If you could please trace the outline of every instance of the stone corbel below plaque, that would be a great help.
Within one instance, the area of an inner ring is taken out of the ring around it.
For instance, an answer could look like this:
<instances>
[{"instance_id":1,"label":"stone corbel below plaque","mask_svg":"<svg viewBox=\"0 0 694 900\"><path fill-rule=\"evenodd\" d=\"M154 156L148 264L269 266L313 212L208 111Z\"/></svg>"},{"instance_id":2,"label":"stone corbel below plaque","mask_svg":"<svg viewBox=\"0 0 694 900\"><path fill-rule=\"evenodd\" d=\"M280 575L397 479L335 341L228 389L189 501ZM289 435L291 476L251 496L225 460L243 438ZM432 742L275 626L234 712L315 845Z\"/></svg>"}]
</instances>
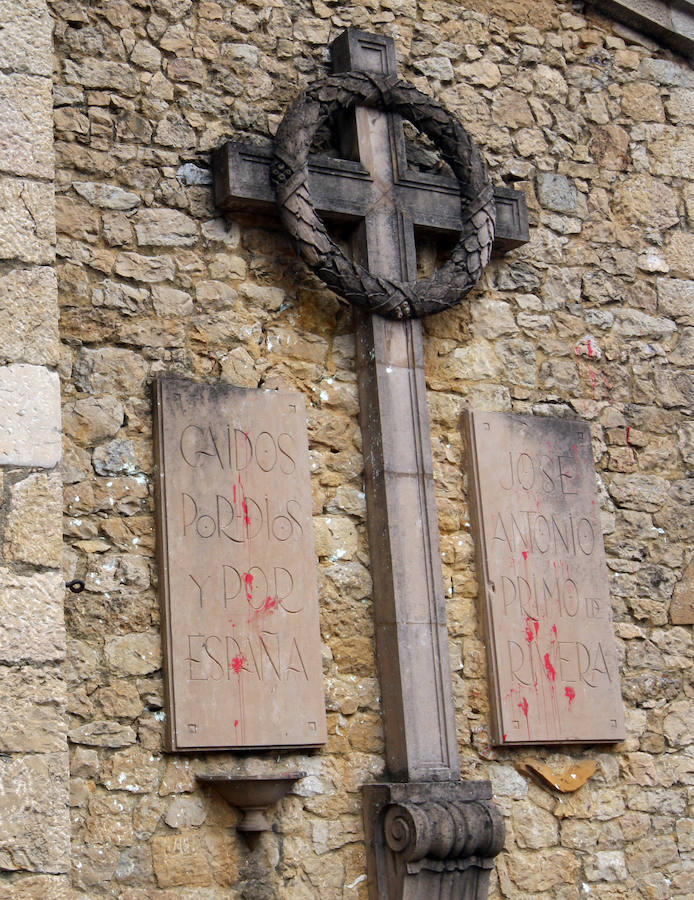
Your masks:
<instances>
[{"instance_id":1,"label":"stone corbel below plaque","mask_svg":"<svg viewBox=\"0 0 694 900\"><path fill-rule=\"evenodd\" d=\"M265 815L269 808L277 804L293 787L295 783L307 774L302 771L279 773L269 773L265 775L241 775L219 774L198 775L197 780L203 784L212 786L216 791L229 805L238 808L242 815L236 829L243 834L252 848L255 844L261 832L270 830L271 826Z\"/></svg>"}]
</instances>

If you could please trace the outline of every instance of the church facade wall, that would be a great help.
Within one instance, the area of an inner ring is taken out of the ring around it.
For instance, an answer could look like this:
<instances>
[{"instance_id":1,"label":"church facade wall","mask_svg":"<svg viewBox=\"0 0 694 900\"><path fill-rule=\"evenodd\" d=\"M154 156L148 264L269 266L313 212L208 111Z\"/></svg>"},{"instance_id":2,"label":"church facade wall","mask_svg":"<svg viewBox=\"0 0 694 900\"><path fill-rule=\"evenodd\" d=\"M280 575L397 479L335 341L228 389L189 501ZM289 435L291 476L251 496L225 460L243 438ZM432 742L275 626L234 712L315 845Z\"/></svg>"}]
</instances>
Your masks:
<instances>
[{"instance_id":1,"label":"church facade wall","mask_svg":"<svg viewBox=\"0 0 694 900\"><path fill-rule=\"evenodd\" d=\"M40 666L52 716L66 702L71 780L71 879L76 896L125 898L222 897L350 898L367 896L360 786L384 774L351 312L305 269L279 227L257 217L215 213L209 153L228 139L261 141L274 132L297 91L326 72L328 43L348 24L394 35L401 75L456 113L483 150L494 182L525 191L531 219L530 243L491 262L481 283L459 307L425 321L428 393L462 778L490 778L508 830L492 883L492 897L686 897L694 877L694 698L693 693L694 385L694 73L684 60L569 3L490 0L361 3L114 0L100 4L53 0L55 169L7 170L8 178L54 184L60 342L27 351L46 329L30 329L3 365L28 364L62 380L63 581L84 579L85 591L65 594L67 698L56 674L62 649L35 662L8 658L8 675L27 683ZM167 754L162 750L163 710L152 476L151 380L164 372L243 386L298 389L307 400L329 741L322 751L303 754ZM498 750L490 742L488 685L459 418L465 407L584 418L591 424L628 736L619 745ZM39 560L21 556L17 521L40 523L55 513L56 461L8 461L4 542L7 579L57 579L57 549L51 538ZM234 829L238 814L194 780L197 772L256 772L279 767L309 772L276 813L276 824L252 854ZM526 756L537 756L558 771L584 759L597 761L597 773L576 793L560 795L524 778L514 766ZM46 896L34 878L62 880L68 858L63 836L49 859L14 856L7 896ZM52 233L37 256L12 251L12 303L22 305L21 279L53 277ZM57 723L50 742L29 750L33 762L63 764L66 736ZM31 75L45 89L48 69ZM63 790L63 768L52 787Z\"/></svg>"}]
</instances>

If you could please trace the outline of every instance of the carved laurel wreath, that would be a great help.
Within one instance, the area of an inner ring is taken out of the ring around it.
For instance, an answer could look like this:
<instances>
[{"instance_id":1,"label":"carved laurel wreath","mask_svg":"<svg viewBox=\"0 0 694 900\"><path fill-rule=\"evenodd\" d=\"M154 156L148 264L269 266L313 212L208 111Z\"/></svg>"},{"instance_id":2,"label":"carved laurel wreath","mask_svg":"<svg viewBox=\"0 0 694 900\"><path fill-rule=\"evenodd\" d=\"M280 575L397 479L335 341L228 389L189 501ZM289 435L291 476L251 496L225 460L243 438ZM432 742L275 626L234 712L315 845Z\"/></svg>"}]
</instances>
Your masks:
<instances>
[{"instance_id":1,"label":"carved laurel wreath","mask_svg":"<svg viewBox=\"0 0 694 900\"><path fill-rule=\"evenodd\" d=\"M331 75L316 82L298 98L287 111L277 133L271 175L282 221L303 260L330 288L354 305L390 318L420 318L446 309L458 303L478 281L490 257L495 227L495 210L493 190L483 159L473 141L459 122L440 104L404 81L356 72ZM308 186L308 158L316 131L340 110L350 109L359 105L399 114L429 137L453 172L460 186L462 231L449 260L430 277L416 282L401 282L371 275L365 268L349 259L332 240L313 206Z\"/></svg>"}]
</instances>

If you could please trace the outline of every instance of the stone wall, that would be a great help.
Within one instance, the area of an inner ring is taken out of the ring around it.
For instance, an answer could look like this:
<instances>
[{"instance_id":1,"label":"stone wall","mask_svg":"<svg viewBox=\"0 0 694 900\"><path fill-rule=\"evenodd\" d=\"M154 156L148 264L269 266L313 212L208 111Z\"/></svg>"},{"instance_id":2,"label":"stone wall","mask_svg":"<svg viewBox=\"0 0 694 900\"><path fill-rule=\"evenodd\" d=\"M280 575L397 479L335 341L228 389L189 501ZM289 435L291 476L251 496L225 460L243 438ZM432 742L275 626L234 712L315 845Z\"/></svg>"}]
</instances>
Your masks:
<instances>
[{"instance_id":1,"label":"stone wall","mask_svg":"<svg viewBox=\"0 0 694 900\"><path fill-rule=\"evenodd\" d=\"M0 896L54 898L67 897L69 860L68 755L65 716L66 691L61 669L66 643L63 612L61 479L56 469L60 456L59 346L53 185L54 173L52 110L52 23L43 0L0 3L0 395L0 720Z\"/></svg>"},{"instance_id":2,"label":"stone wall","mask_svg":"<svg viewBox=\"0 0 694 900\"><path fill-rule=\"evenodd\" d=\"M55 0L55 140L64 445L66 576L86 579L87 591L67 598L73 881L78 897L223 897L350 898L367 896L359 785L383 774L383 746L376 676L351 313L299 263L283 234L263 221L214 215L209 152L228 138L261 140L274 131L298 89L326 72L326 44L348 24L394 34L402 75L455 111L481 145L495 180L525 190L531 213L531 243L490 265L483 284L456 310L427 320L427 366L462 777L491 779L509 829L491 892L494 897L674 897L691 895L694 864L694 707L692 679L694 445L692 348L694 344L694 76L687 64L649 43L619 36L608 21L555 0L487 0L360 3L208 0L112 0L100 4ZM307 397L329 733L325 751L283 756L279 766L310 772L279 808L275 826L251 855L233 829L237 813L195 784L194 773L224 768L252 773L277 765L276 755L165 755L161 749L163 717L151 480L151 378L165 371L245 386L291 387ZM464 406L588 418L593 434L627 718L628 739L617 747L537 748L532 753L558 769L583 758L598 760L598 773L577 794L558 796L525 779L513 768L525 751L495 750L489 742L487 684L458 420ZM48 497L55 481L39 472L11 497ZM22 545L7 519L5 548Z\"/></svg>"}]
</instances>

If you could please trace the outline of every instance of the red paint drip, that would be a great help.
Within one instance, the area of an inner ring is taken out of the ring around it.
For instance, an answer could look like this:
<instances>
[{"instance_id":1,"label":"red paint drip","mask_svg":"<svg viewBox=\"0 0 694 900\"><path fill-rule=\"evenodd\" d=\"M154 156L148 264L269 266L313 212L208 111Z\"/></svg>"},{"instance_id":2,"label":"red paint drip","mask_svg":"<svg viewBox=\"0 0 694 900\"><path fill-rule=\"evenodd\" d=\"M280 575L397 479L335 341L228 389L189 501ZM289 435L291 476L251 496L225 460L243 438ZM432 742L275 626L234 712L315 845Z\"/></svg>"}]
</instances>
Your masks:
<instances>
[{"instance_id":1,"label":"red paint drip","mask_svg":"<svg viewBox=\"0 0 694 900\"><path fill-rule=\"evenodd\" d=\"M569 703L569 708L570 708L576 696L575 691L572 687L566 685L565 690L565 694L568 699Z\"/></svg>"},{"instance_id":2,"label":"red paint drip","mask_svg":"<svg viewBox=\"0 0 694 900\"><path fill-rule=\"evenodd\" d=\"M247 660L245 656L241 655L237 655L237 656L233 658L231 662L231 666L236 674L238 675L243 668Z\"/></svg>"},{"instance_id":3,"label":"red paint drip","mask_svg":"<svg viewBox=\"0 0 694 900\"><path fill-rule=\"evenodd\" d=\"M527 721L528 720L529 706L527 699L524 696L518 704L519 709L520 708L524 715Z\"/></svg>"},{"instance_id":4,"label":"red paint drip","mask_svg":"<svg viewBox=\"0 0 694 900\"><path fill-rule=\"evenodd\" d=\"M239 721L238 719L234 721L234 726L235 728L238 727Z\"/></svg>"},{"instance_id":5,"label":"red paint drip","mask_svg":"<svg viewBox=\"0 0 694 900\"><path fill-rule=\"evenodd\" d=\"M534 639L536 635L539 628L539 623L533 623L530 618L526 618L525 631L527 643L530 645ZM535 625L535 630L533 633L533 624Z\"/></svg>"},{"instance_id":6,"label":"red paint drip","mask_svg":"<svg viewBox=\"0 0 694 900\"><path fill-rule=\"evenodd\" d=\"M630 440L630 430L631 430L629 426L627 426L626 431L626 443L629 444Z\"/></svg>"},{"instance_id":7,"label":"red paint drip","mask_svg":"<svg viewBox=\"0 0 694 900\"><path fill-rule=\"evenodd\" d=\"M273 612L276 605L277 601L270 596L267 596L263 609L266 612Z\"/></svg>"},{"instance_id":8,"label":"red paint drip","mask_svg":"<svg viewBox=\"0 0 694 900\"><path fill-rule=\"evenodd\" d=\"M593 354L593 350L591 341L588 339L586 343L588 356L592 358Z\"/></svg>"},{"instance_id":9,"label":"red paint drip","mask_svg":"<svg viewBox=\"0 0 694 900\"><path fill-rule=\"evenodd\" d=\"M233 486L233 503L237 503L237 487L235 483Z\"/></svg>"},{"instance_id":10,"label":"red paint drip","mask_svg":"<svg viewBox=\"0 0 694 900\"><path fill-rule=\"evenodd\" d=\"M242 507L244 515L244 522L247 527L251 526L251 521L248 509L248 505L245 496L242 500Z\"/></svg>"},{"instance_id":11,"label":"red paint drip","mask_svg":"<svg viewBox=\"0 0 694 900\"><path fill-rule=\"evenodd\" d=\"M544 654L544 663L547 676L550 681L553 682L556 680L556 671L553 666L551 662L549 657L549 653Z\"/></svg>"},{"instance_id":12,"label":"red paint drip","mask_svg":"<svg viewBox=\"0 0 694 900\"><path fill-rule=\"evenodd\" d=\"M555 639L558 639L558 634L556 624L554 624L551 629Z\"/></svg>"},{"instance_id":13,"label":"red paint drip","mask_svg":"<svg viewBox=\"0 0 694 900\"><path fill-rule=\"evenodd\" d=\"M528 551L522 551L522 553L523 559L527 561L528 555Z\"/></svg>"},{"instance_id":14,"label":"red paint drip","mask_svg":"<svg viewBox=\"0 0 694 900\"><path fill-rule=\"evenodd\" d=\"M253 576L249 573L244 573L245 591L247 600L250 602L252 600L253 580Z\"/></svg>"},{"instance_id":15,"label":"red paint drip","mask_svg":"<svg viewBox=\"0 0 694 900\"><path fill-rule=\"evenodd\" d=\"M503 736L503 741L506 741L508 736L507 733L504 733Z\"/></svg>"}]
</instances>

